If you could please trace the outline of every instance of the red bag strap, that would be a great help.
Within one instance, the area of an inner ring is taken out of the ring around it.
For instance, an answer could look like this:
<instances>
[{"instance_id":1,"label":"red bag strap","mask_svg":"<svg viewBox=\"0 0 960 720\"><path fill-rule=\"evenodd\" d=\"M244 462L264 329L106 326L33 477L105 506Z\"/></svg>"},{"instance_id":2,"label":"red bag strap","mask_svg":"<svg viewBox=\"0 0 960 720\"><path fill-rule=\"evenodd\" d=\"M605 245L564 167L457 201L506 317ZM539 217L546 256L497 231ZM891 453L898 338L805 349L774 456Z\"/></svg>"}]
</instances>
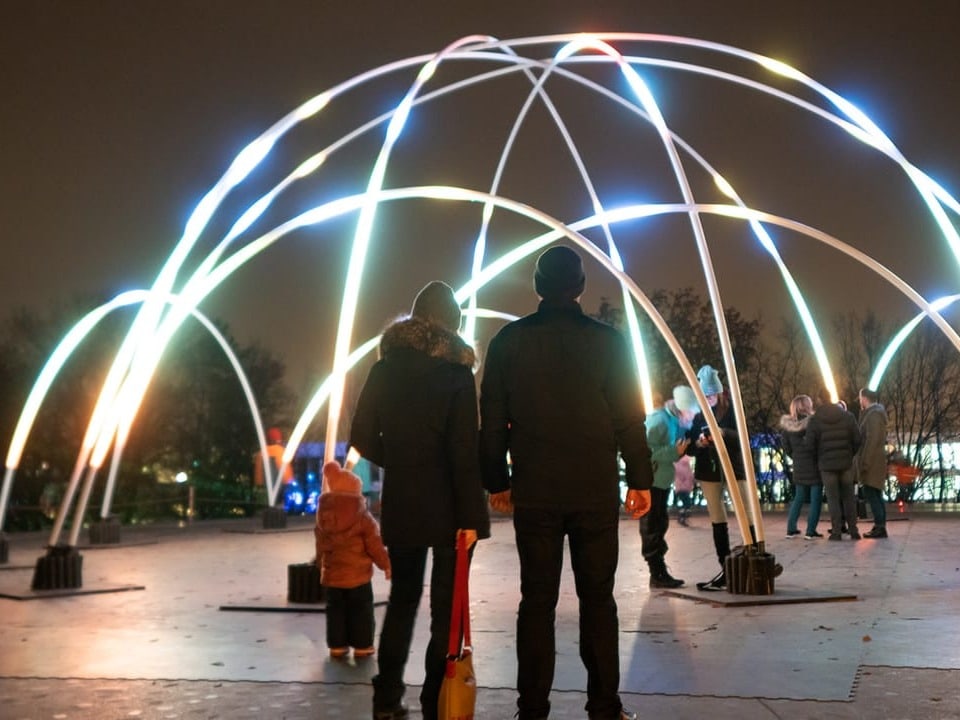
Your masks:
<instances>
[{"instance_id":1,"label":"red bag strap","mask_svg":"<svg viewBox=\"0 0 960 720\"><path fill-rule=\"evenodd\" d=\"M465 536L461 532L457 539L454 585L448 648L448 657L460 657L462 647L472 647L470 629L468 580L469 570L469 559Z\"/></svg>"}]
</instances>

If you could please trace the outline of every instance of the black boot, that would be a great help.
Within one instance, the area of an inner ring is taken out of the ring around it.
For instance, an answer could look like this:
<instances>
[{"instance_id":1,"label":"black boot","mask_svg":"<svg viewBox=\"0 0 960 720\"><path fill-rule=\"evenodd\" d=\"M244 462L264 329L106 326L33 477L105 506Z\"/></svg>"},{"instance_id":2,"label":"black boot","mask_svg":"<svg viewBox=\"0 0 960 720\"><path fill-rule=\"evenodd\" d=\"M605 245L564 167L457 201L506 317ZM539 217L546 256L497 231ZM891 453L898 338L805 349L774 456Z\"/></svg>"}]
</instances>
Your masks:
<instances>
[{"instance_id":1,"label":"black boot","mask_svg":"<svg viewBox=\"0 0 960 720\"><path fill-rule=\"evenodd\" d=\"M722 568L728 555L730 554L730 544L728 524L725 522L721 523L712 523L713 539L718 560Z\"/></svg>"},{"instance_id":2,"label":"black boot","mask_svg":"<svg viewBox=\"0 0 960 720\"><path fill-rule=\"evenodd\" d=\"M721 571L709 581L697 583L697 589L701 591L716 591L725 590L727 586L727 582L724 570L722 568Z\"/></svg>"},{"instance_id":3,"label":"black boot","mask_svg":"<svg viewBox=\"0 0 960 720\"><path fill-rule=\"evenodd\" d=\"M671 589L681 587L685 582L681 579L675 578L670 575L668 571L663 557L648 559L648 563L650 570L650 575L649 586L652 588L660 588Z\"/></svg>"},{"instance_id":4,"label":"black boot","mask_svg":"<svg viewBox=\"0 0 960 720\"><path fill-rule=\"evenodd\" d=\"M725 589L727 584L725 574L723 570L726 558L730 553L730 545L728 523L712 523L714 545L721 569L719 573L708 581L697 583L697 589L705 591L715 591Z\"/></svg>"}]
</instances>

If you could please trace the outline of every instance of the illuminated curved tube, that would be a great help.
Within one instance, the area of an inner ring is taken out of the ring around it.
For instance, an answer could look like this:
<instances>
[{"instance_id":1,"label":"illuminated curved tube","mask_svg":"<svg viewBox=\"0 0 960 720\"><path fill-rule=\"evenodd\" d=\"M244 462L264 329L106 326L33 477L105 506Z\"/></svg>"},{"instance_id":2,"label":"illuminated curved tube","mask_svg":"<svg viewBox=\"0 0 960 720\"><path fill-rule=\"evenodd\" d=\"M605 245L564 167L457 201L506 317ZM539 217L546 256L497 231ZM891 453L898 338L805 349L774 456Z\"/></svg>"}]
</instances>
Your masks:
<instances>
[{"instance_id":1,"label":"illuminated curved tube","mask_svg":"<svg viewBox=\"0 0 960 720\"><path fill-rule=\"evenodd\" d=\"M444 58L459 47L487 39L483 36L467 36L446 47L425 63L391 119L386 132L386 137L374 164L368 183L364 202L359 215L348 265L334 349L333 370L333 384L328 409L324 462L330 461L334 457L342 405L343 388L350 342L359 298L360 283L364 268L378 202L373 193L381 189L390 153L406 122L413 100Z\"/></svg>"},{"instance_id":2,"label":"illuminated curved tube","mask_svg":"<svg viewBox=\"0 0 960 720\"><path fill-rule=\"evenodd\" d=\"M411 64L410 59L383 66L373 71L356 76L308 100L282 118L248 145L232 162L227 171L201 201L189 218L183 234L162 269L152 289L159 294L170 292L175 278L188 254L216 209L229 192L249 175L283 134L300 122L320 112L334 96L364 82L369 78ZM149 370L143 368L150 365L152 347L147 341L160 319L160 306L150 303L139 312L108 373L90 420L68 486L71 497L84 467L95 454L100 460L106 452L114 435L123 421L132 422L132 412L128 411L124 417L117 405L138 407L137 389L129 390L125 402L118 399L125 378L140 367L138 386L145 389ZM234 225L232 236L241 232L241 225ZM228 244L223 242L219 251Z\"/></svg>"},{"instance_id":3,"label":"illuminated curved tube","mask_svg":"<svg viewBox=\"0 0 960 720\"><path fill-rule=\"evenodd\" d=\"M21 412L8 450L3 485L0 491L0 532L3 527L10 492L25 444L46 394L65 363L80 343L108 314L122 307L145 302L152 293L144 289L125 292L86 314L64 336L51 354L34 383ZM244 372L231 348L222 334L198 309L192 308L189 313L205 326L221 346L231 363L243 388L257 433L263 456L266 459L266 440L255 397ZM59 527L51 536L49 544L53 546L58 543L67 508L72 500L75 487L64 500L58 513ZM90 491L85 487L83 501L77 505L79 522L75 521L70 544L75 545ZM109 514L109 505L113 487L108 486L105 492L101 517L106 518ZM177 296L169 296L166 302L173 303L179 302ZM268 471L268 463L264 459L264 468Z\"/></svg>"},{"instance_id":4,"label":"illuminated curved tube","mask_svg":"<svg viewBox=\"0 0 960 720\"><path fill-rule=\"evenodd\" d=\"M533 86L515 121L502 151L489 193L496 195L507 159L520 129L535 98L539 97L548 111L560 133L576 166L591 202L594 213L602 213L603 206L581 156L566 126L547 93L543 89L546 82L555 69L571 54L579 49L567 44L556 54L539 78L534 78L531 71L525 68L524 73L533 82ZM621 286L623 305L645 408L648 413L653 411L653 395L642 337L634 306L625 287ZM482 267L487 229L492 216L492 205L484 204L482 222L474 250L472 272L477 273ZM608 254L616 267L623 271L623 263L615 243L608 223L603 222L601 228L607 242ZM472 318L468 318L465 334L469 339L473 338ZM476 294L472 294L468 301L468 309L476 308Z\"/></svg>"},{"instance_id":5,"label":"illuminated curved tube","mask_svg":"<svg viewBox=\"0 0 960 720\"><path fill-rule=\"evenodd\" d=\"M728 388L734 408L740 448L743 458L751 457L750 440L741 398L738 378L721 297L701 220L698 212L692 211L687 213L695 239L710 299L728 379ZM686 204L694 204L694 196L670 131L651 92L640 76L621 59L621 65L626 79L650 117L666 151L676 179ZM765 541L765 536L753 462L743 462L755 526L756 541L762 545ZM737 482L728 482L727 488L741 524L742 537L751 538L749 532L743 533L743 524L746 520L746 513ZM704 415L709 417L713 413L704 411Z\"/></svg>"},{"instance_id":6,"label":"illuminated curved tube","mask_svg":"<svg viewBox=\"0 0 960 720\"><path fill-rule=\"evenodd\" d=\"M604 221L613 222L674 212L709 212L742 219L751 219L780 225L805 233L834 246L870 267L890 281L921 307L931 312L931 317L943 328L944 322L935 311L927 306L921 297L895 276L870 258L830 237L803 225L764 213L723 205L707 205L693 206L683 205L635 206L605 213ZM238 251L218 266L208 279L211 291L216 284L258 251L294 228L310 223L319 222L356 209L362 204L363 195L337 200L303 214L260 240L260 248L254 251L255 242ZM378 201L408 197L469 200L478 202L490 199L486 194L462 189L446 187L430 187L382 191L378 195ZM558 223L536 210L503 198L493 199L496 204L519 212L549 225ZM492 278L491 272L498 263L493 263L471 283L485 282ZM956 347L960 348L960 340L947 325L945 330ZM549 239L538 244L527 244L529 253L550 243ZM557 237L569 231L559 229ZM599 222L600 218L592 217L591 223ZM599 253L594 247L587 251ZM507 254L516 258L515 253Z\"/></svg>"},{"instance_id":7,"label":"illuminated curved tube","mask_svg":"<svg viewBox=\"0 0 960 720\"><path fill-rule=\"evenodd\" d=\"M594 33L593 37L611 42L619 40L650 42L691 46L741 58L757 64L775 73L799 83L814 91L829 102L852 121L862 131L853 136L882 151L900 164L930 210L934 219L951 248L956 259L960 264L960 235L944 213L940 203L950 204L951 209L958 210L958 203L949 193L920 170L907 161L894 143L858 108L843 97L795 68L773 58L725 44L669 35L642 33ZM512 47L569 41L572 35L546 35L507 41Z\"/></svg>"},{"instance_id":8,"label":"illuminated curved tube","mask_svg":"<svg viewBox=\"0 0 960 720\"><path fill-rule=\"evenodd\" d=\"M25 402L14 430L6 457L4 481L0 494L0 531L2 531L6 515L6 509L15 472L21 460L23 449L43 400L61 368L77 346L83 339L105 316L118 307L141 301L141 299L132 299L142 291L135 291L117 296L111 301L88 313L71 328L54 350L43 366Z\"/></svg>"},{"instance_id":9,"label":"illuminated curved tube","mask_svg":"<svg viewBox=\"0 0 960 720\"><path fill-rule=\"evenodd\" d=\"M189 313L198 320L218 343L229 361L240 384L247 401L255 427L260 451L260 461L262 465L270 506L274 505L282 484L282 475L273 476L270 467L265 434L262 421L253 390L242 366L227 340L213 322L194 307ZM126 444L129 428L124 428L119 434L114 450L101 510L101 518L108 518L121 457ZM82 519L83 515L78 507L78 517L80 521L75 524L78 532ZM75 536L70 544L75 544Z\"/></svg>"},{"instance_id":10,"label":"illuminated curved tube","mask_svg":"<svg viewBox=\"0 0 960 720\"><path fill-rule=\"evenodd\" d=\"M921 312L903 326L893 337L878 360L874 372L871 376L867 386L871 390L877 390L888 367L897 352L912 332L923 319L929 315L925 312ZM931 307L939 311L945 309L960 299L960 294L957 294L941 298L931 303Z\"/></svg>"}]
</instances>

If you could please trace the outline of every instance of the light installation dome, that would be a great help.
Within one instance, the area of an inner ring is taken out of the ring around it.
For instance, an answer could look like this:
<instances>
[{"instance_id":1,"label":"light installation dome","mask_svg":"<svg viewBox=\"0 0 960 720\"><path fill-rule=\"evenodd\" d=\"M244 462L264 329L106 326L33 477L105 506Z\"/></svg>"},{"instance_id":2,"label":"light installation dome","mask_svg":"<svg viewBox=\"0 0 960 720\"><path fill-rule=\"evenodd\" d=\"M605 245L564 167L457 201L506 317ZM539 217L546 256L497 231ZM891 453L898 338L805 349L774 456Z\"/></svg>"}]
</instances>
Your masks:
<instances>
[{"instance_id":1,"label":"light installation dome","mask_svg":"<svg viewBox=\"0 0 960 720\"><path fill-rule=\"evenodd\" d=\"M643 290L678 263L695 271L707 290L716 323L744 458L751 458L738 377L724 315L716 258L730 251L730 237L747 239L756 251L748 260L773 269L802 324L825 387L837 398L830 361L802 285L777 246L785 238L797 238L870 271L916 306L920 314L893 339L870 381L879 384L885 366L920 318L929 317L960 350L960 338L939 313L957 297L929 300L869 252L869 243L846 237L784 200L771 203L769 189L740 181L765 144L759 140L782 118L804 117L807 127L877 159L925 209L938 236L930 241L960 259L960 240L952 220L958 211L957 200L904 156L869 116L839 94L783 62L742 49L698 39L641 33L560 34L507 40L480 35L464 37L435 52L402 59L363 72L321 92L287 113L246 146L198 203L152 286L92 310L62 341L39 376L23 410L8 451L0 504L0 531L21 453L47 389L73 350L105 315L133 302L140 307L108 373L87 427L49 543L58 544L71 508L75 510L68 543L75 545L92 487L110 457L101 516L107 518L120 457L152 377L170 340L188 319L197 318L215 333L200 311L205 300L273 246L294 237L348 245L346 266L316 268L321 283L337 283L341 295L326 377L306 400L283 459L289 463L312 421L326 408L326 447L331 454L340 433L345 377L377 345L378 337L357 337L357 319L377 312L364 306L381 284L368 267L381 255L398 259L455 285L467 319L463 333L472 342L478 337L478 319L511 317L501 303L518 268L528 271L534 254L556 241L574 245L599 268L599 275L620 293L636 361L639 401L651 409L653 396L639 319L642 312L666 341L702 407L707 407L689 358ZM745 502L760 517L754 470L747 462L749 497L742 498L730 483L737 517L746 538ZM255 401L236 362L237 381L244 385L262 449L266 444ZM720 92L733 94L746 110L732 114L711 102ZM432 226L422 219L439 205L461 219ZM788 152L773 158L780 176L795 177ZM835 196L863 199L864 186L836 188ZM275 504L281 484L266 471L270 504ZM723 445L718 448L727 475L733 473ZM411 296L409 287L391 306L404 306Z\"/></svg>"}]
</instances>

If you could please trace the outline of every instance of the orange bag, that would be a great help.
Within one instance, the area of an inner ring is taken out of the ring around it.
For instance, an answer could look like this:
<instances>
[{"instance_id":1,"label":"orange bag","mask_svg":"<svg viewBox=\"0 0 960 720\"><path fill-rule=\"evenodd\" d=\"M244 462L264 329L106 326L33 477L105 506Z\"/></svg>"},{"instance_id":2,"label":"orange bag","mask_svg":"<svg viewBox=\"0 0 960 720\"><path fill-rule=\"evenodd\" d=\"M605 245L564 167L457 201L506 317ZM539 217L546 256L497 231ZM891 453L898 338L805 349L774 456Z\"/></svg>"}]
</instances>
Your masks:
<instances>
[{"instance_id":1,"label":"orange bag","mask_svg":"<svg viewBox=\"0 0 960 720\"><path fill-rule=\"evenodd\" d=\"M449 641L445 675L441 686L438 705L439 720L473 720L476 701L476 682L472 661L472 648L470 632L468 586L469 560L464 534L460 533L457 539L457 554Z\"/></svg>"}]
</instances>

